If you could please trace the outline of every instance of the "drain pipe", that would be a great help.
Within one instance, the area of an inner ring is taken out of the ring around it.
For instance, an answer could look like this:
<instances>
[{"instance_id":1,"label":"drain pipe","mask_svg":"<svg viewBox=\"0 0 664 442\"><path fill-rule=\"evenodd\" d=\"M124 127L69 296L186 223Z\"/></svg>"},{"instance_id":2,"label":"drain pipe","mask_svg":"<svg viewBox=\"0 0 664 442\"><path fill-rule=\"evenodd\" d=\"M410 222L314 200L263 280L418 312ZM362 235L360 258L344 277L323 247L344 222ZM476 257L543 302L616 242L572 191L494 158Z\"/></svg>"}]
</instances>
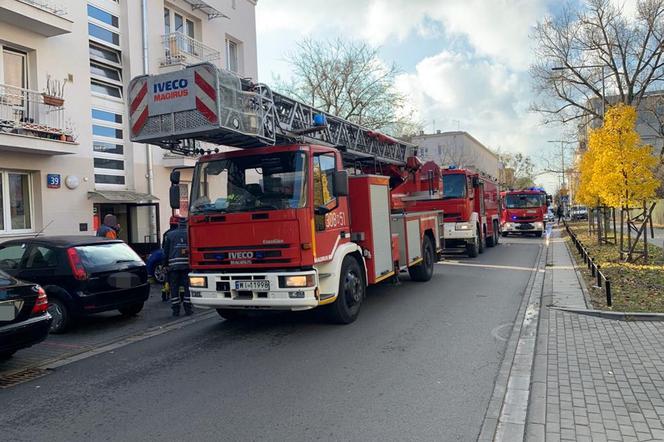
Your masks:
<instances>
[{"instance_id":1,"label":"drain pipe","mask_svg":"<svg viewBox=\"0 0 664 442\"><path fill-rule=\"evenodd\" d=\"M142 16L142 33L143 55L143 71L144 75L149 75L148 40L148 25L147 4L147 0L141 0ZM154 169L152 148L149 144L145 144L146 152L148 194L154 195ZM157 214L155 213L150 215L150 232L155 232L156 238L156 242L159 242L159 235L157 231L158 227L156 221Z\"/></svg>"}]
</instances>

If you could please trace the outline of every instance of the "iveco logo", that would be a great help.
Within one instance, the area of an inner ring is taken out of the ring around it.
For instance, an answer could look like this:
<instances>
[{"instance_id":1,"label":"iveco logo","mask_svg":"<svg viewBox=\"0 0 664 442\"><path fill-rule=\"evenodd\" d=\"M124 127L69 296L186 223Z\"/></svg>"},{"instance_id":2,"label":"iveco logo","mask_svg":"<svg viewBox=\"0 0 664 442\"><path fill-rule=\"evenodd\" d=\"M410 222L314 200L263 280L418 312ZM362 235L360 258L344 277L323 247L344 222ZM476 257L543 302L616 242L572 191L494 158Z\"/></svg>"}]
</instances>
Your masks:
<instances>
[{"instance_id":1,"label":"iveco logo","mask_svg":"<svg viewBox=\"0 0 664 442\"><path fill-rule=\"evenodd\" d=\"M229 252L228 254L228 258L232 260L239 259L252 259L254 256L254 252L248 251L246 252Z\"/></svg>"}]
</instances>

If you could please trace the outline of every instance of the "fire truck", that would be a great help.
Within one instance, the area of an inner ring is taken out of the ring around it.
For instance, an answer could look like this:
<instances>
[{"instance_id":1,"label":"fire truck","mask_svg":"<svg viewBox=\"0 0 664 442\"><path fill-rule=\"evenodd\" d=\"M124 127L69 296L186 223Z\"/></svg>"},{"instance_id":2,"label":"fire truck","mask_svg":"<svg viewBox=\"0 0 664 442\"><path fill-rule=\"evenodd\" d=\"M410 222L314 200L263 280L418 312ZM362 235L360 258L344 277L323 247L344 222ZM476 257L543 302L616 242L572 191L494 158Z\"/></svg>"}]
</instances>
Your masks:
<instances>
[{"instance_id":1,"label":"fire truck","mask_svg":"<svg viewBox=\"0 0 664 442\"><path fill-rule=\"evenodd\" d=\"M497 183L490 176L471 170L452 167L440 169L434 162L423 165L423 179L427 179L428 175L437 174L442 181L443 189L443 197L439 199L430 199L406 198L409 208L417 210L444 210L444 246L446 250L456 250L461 247L469 257L475 257L484 251L485 247L492 247L499 244L500 228L499 206L500 202Z\"/></svg>"},{"instance_id":2,"label":"fire truck","mask_svg":"<svg viewBox=\"0 0 664 442\"><path fill-rule=\"evenodd\" d=\"M189 277L192 302L196 307L213 308L225 319L243 318L251 310L305 310L323 306L334 321L348 324L356 319L369 285L391 279L407 271L413 281L429 281L443 246L443 212L439 210L418 210L407 207L408 200L441 200L443 187L434 170L426 172L416 155L416 147L318 110L212 65L204 62L175 72L133 78L129 87L131 141L153 144L179 154L199 156L193 173L188 220L191 271ZM171 173L170 203L173 208L179 207L179 170Z\"/></svg>"},{"instance_id":3,"label":"fire truck","mask_svg":"<svg viewBox=\"0 0 664 442\"><path fill-rule=\"evenodd\" d=\"M550 201L544 189L534 187L526 189L501 192L502 203L501 220L502 235L506 236L509 234L533 234L538 237L542 236L546 228L545 218Z\"/></svg>"}]
</instances>

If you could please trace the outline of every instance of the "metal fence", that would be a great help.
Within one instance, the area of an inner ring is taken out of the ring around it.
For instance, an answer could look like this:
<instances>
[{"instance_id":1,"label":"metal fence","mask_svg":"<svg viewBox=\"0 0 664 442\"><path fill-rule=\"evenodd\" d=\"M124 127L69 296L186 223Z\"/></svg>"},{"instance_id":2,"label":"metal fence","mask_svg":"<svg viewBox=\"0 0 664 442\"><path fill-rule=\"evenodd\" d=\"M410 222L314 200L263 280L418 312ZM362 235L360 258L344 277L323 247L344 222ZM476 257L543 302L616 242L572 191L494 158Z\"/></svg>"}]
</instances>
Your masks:
<instances>
[{"instance_id":1,"label":"metal fence","mask_svg":"<svg viewBox=\"0 0 664 442\"><path fill-rule=\"evenodd\" d=\"M175 32L161 36L164 50L164 57L161 62L162 66L167 66L179 64L183 64L187 65L204 62L210 62L217 63L221 58L221 52L205 45L201 42L179 32Z\"/></svg>"},{"instance_id":2,"label":"metal fence","mask_svg":"<svg viewBox=\"0 0 664 442\"><path fill-rule=\"evenodd\" d=\"M565 221L564 223L567 232L575 246L579 254L582 256L584 263L587 267L595 281L596 285L599 289L603 288L606 295L606 300L607 306L612 306L611 282L602 272L599 265L595 263L593 258L589 254L587 250L581 241L579 241L576 235Z\"/></svg>"},{"instance_id":3,"label":"metal fence","mask_svg":"<svg viewBox=\"0 0 664 442\"><path fill-rule=\"evenodd\" d=\"M20 134L57 139L73 135L71 131L66 125L64 107L45 103L44 96L39 92L3 84L0 84L0 132Z\"/></svg>"}]
</instances>

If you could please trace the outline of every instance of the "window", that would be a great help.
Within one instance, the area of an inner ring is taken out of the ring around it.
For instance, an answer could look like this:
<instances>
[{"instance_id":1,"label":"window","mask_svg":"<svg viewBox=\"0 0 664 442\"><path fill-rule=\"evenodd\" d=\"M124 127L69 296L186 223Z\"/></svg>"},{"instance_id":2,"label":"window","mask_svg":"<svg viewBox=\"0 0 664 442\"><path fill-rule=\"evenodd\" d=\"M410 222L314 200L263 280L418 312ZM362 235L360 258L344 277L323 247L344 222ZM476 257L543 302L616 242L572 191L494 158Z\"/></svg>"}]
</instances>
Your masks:
<instances>
[{"instance_id":1,"label":"window","mask_svg":"<svg viewBox=\"0 0 664 442\"><path fill-rule=\"evenodd\" d=\"M227 58L226 68L231 71L237 73L239 72L238 53L238 44L234 41L226 38L226 60Z\"/></svg>"},{"instance_id":2,"label":"window","mask_svg":"<svg viewBox=\"0 0 664 442\"><path fill-rule=\"evenodd\" d=\"M171 33L170 16L170 11L168 8L164 8L164 34L167 35Z\"/></svg>"},{"instance_id":3,"label":"window","mask_svg":"<svg viewBox=\"0 0 664 442\"><path fill-rule=\"evenodd\" d=\"M89 18L92 18L111 26L118 28L118 17L115 16L103 10L92 5L88 4L87 9Z\"/></svg>"},{"instance_id":4,"label":"window","mask_svg":"<svg viewBox=\"0 0 664 442\"><path fill-rule=\"evenodd\" d=\"M115 113L97 109L92 109L91 115L93 119L101 120L113 123L117 123L121 124L123 120L122 119L122 115L116 114Z\"/></svg>"},{"instance_id":5,"label":"window","mask_svg":"<svg viewBox=\"0 0 664 442\"><path fill-rule=\"evenodd\" d=\"M28 253L28 256L25 265L25 269L40 269L52 267L56 267L58 263L57 254L54 249L42 246L33 246Z\"/></svg>"},{"instance_id":6,"label":"window","mask_svg":"<svg viewBox=\"0 0 664 442\"><path fill-rule=\"evenodd\" d=\"M32 230L32 197L31 190L30 175L26 173L10 172L0 172L0 230L4 233L27 232Z\"/></svg>"},{"instance_id":7,"label":"window","mask_svg":"<svg viewBox=\"0 0 664 442\"><path fill-rule=\"evenodd\" d=\"M95 174L95 184L106 184L125 185L125 177L121 175L111 175Z\"/></svg>"},{"instance_id":8,"label":"window","mask_svg":"<svg viewBox=\"0 0 664 442\"><path fill-rule=\"evenodd\" d=\"M121 60L119 52L111 49L102 47L91 43L89 46L89 50L90 58L99 61L106 62L110 62L119 65L121 62Z\"/></svg>"},{"instance_id":9,"label":"window","mask_svg":"<svg viewBox=\"0 0 664 442\"><path fill-rule=\"evenodd\" d=\"M92 23L88 23L88 29L89 35L96 38L112 44L118 46L119 44L119 34L115 32L106 29Z\"/></svg>"},{"instance_id":10,"label":"window","mask_svg":"<svg viewBox=\"0 0 664 442\"><path fill-rule=\"evenodd\" d=\"M336 169L335 164L335 158L333 154L326 154L322 155L316 155L314 158L314 207L325 205L332 201L334 198L334 173Z\"/></svg>"},{"instance_id":11,"label":"window","mask_svg":"<svg viewBox=\"0 0 664 442\"><path fill-rule=\"evenodd\" d=\"M117 264L120 262L137 263L142 263L141 259L126 243L101 243L101 244L82 246L76 247L76 251L80 254L81 258L86 269L91 272L97 272L113 270L117 270Z\"/></svg>"},{"instance_id":12,"label":"window","mask_svg":"<svg viewBox=\"0 0 664 442\"><path fill-rule=\"evenodd\" d=\"M122 98L122 91L121 87L103 83L97 81L91 80L91 88L92 92L113 97L118 98Z\"/></svg>"},{"instance_id":13,"label":"window","mask_svg":"<svg viewBox=\"0 0 664 442\"><path fill-rule=\"evenodd\" d=\"M113 154L123 155L124 150L123 145L119 144L115 144L94 140L93 143L93 149L95 152Z\"/></svg>"},{"instance_id":14,"label":"window","mask_svg":"<svg viewBox=\"0 0 664 442\"><path fill-rule=\"evenodd\" d=\"M93 135L101 136L105 137L123 139L123 131L120 129L116 129L108 127L94 124L93 127Z\"/></svg>"},{"instance_id":15,"label":"window","mask_svg":"<svg viewBox=\"0 0 664 442\"><path fill-rule=\"evenodd\" d=\"M107 169L120 170L124 170L124 161L104 158L95 157L94 160L94 167L97 168Z\"/></svg>"},{"instance_id":16,"label":"window","mask_svg":"<svg viewBox=\"0 0 664 442\"><path fill-rule=\"evenodd\" d=\"M447 175L443 175L443 199L465 198L466 194L466 176L463 174L449 174Z\"/></svg>"},{"instance_id":17,"label":"window","mask_svg":"<svg viewBox=\"0 0 664 442\"><path fill-rule=\"evenodd\" d=\"M25 53L17 51L4 47L2 53L3 70L4 78L3 83L12 86L19 88L27 88L27 58Z\"/></svg>"},{"instance_id":18,"label":"window","mask_svg":"<svg viewBox=\"0 0 664 442\"><path fill-rule=\"evenodd\" d=\"M104 79L113 81L117 82L121 82L121 73L120 69L112 67L108 67L103 65L91 62L90 65L90 70L92 75Z\"/></svg>"},{"instance_id":19,"label":"window","mask_svg":"<svg viewBox=\"0 0 664 442\"><path fill-rule=\"evenodd\" d=\"M4 247L0 246L0 269L9 270L18 269L20 265L21 261L26 250L26 245L23 243L19 244L14 244Z\"/></svg>"}]
</instances>

